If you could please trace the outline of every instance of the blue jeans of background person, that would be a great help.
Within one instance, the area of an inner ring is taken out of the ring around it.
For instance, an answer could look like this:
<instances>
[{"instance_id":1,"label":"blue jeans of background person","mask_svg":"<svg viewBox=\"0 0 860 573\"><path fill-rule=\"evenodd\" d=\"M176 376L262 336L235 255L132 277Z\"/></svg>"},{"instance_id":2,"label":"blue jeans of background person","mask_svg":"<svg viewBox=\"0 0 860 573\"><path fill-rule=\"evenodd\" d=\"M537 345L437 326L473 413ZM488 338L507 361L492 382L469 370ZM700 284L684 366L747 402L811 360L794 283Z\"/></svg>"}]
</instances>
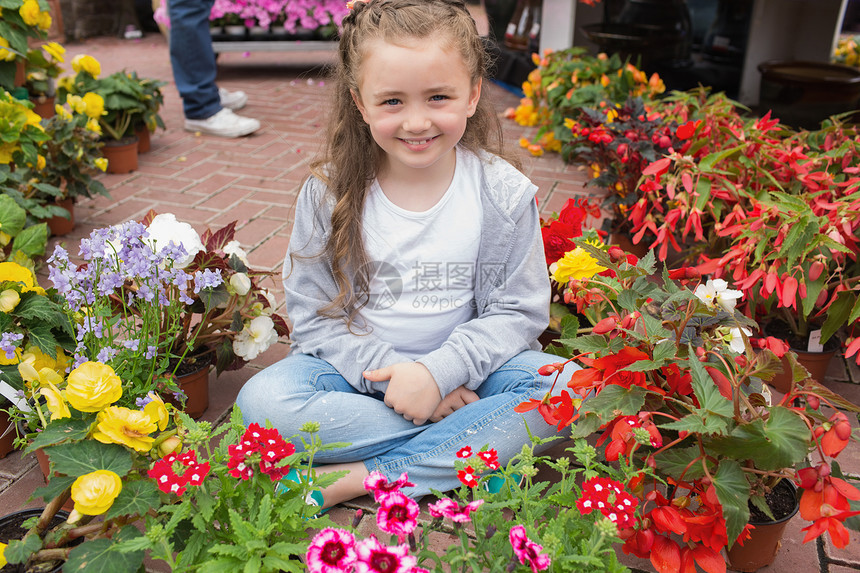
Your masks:
<instances>
[{"instance_id":1,"label":"blue jeans of background person","mask_svg":"<svg viewBox=\"0 0 860 573\"><path fill-rule=\"evenodd\" d=\"M183 100L184 115L188 119L205 119L219 112L222 108L216 82L216 62L209 27L209 15L215 0L168 0L168 7L170 22L170 55L174 79L178 91Z\"/></svg>"},{"instance_id":2,"label":"blue jeans of background person","mask_svg":"<svg viewBox=\"0 0 860 573\"><path fill-rule=\"evenodd\" d=\"M416 426L385 405L381 393L370 395L358 392L326 361L305 354L294 354L256 374L244 386L236 399L245 423L265 424L267 420L286 438L299 434L301 426L307 422L319 422L321 443L350 442L349 446L315 454L314 461L322 464L363 461L368 471L380 470L390 481L406 471L416 487L403 490L410 496L418 497L429 493L431 488L446 492L460 485L454 466L457 451L468 445L475 453L485 446L497 449L502 466L529 442L526 424L533 435L548 437L557 434L556 427L548 425L535 409L520 415L512 410L516 405L532 398L540 399L550 390L555 375L541 376L537 371L541 366L558 361L558 357L534 351L525 351L514 357L489 376L476 391L480 399L459 409L439 422ZM568 365L555 387L554 395L564 388L575 365ZM301 442L293 438L293 442L300 450Z\"/></svg>"}]
</instances>

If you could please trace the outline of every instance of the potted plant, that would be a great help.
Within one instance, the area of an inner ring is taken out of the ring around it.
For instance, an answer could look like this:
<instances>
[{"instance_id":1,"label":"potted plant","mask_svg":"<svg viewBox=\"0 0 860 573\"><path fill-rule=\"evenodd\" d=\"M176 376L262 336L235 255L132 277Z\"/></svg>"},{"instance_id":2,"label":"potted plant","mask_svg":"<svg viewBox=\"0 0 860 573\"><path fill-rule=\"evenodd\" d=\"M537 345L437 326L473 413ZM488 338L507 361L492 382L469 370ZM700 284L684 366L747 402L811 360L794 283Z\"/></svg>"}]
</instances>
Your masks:
<instances>
[{"instance_id":1,"label":"potted plant","mask_svg":"<svg viewBox=\"0 0 860 573\"><path fill-rule=\"evenodd\" d=\"M141 88L141 102L144 108L142 115L136 122L135 133L139 139L138 146L138 152L143 153L150 151L150 137L158 128L165 129L165 124L159 113L164 101L161 89L167 83L159 80L138 77L137 72L133 71L129 73L130 79L139 83Z\"/></svg>"},{"instance_id":2,"label":"potted plant","mask_svg":"<svg viewBox=\"0 0 860 573\"><path fill-rule=\"evenodd\" d=\"M10 0L3 5L4 12L3 17L0 21L0 87L10 92L17 87L23 86L26 80L25 71L25 63L29 39L44 40L52 21L49 10L49 3L45 0Z\"/></svg>"},{"instance_id":3,"label":"potted plant","mask_svg":"<svg viewBox=\"0 0 860 573\"><path fill-rule=\"evenodd\" d=\"M94 176L106 170L108 161L102 157L99 120L103 106L102 98L96 94L89 93L82 96L68 96L67 101L69 108L57 106L58 113L42 121L42 128L49 139L39 145L39 156L43 158L37 166L28 166L23 172L23 178L30 183L26 196L42 203L52 212L56 208L61 208L63 212L46 219L53 235L62 235L71 231L74 226L74 203L81 197L90 198L97 194L109 197L107 190L101 181ZM59 189L60 193L46 192L40 189L45 183L53 189ZM40 215L30 210L34 216Z\"/></svg>"},{"instance_id":4,"label":"potted plant","mask_svg":"<svg viewBox=\"0 0 860 573\"><path fill-rule=\"evenodd\" d=\"M607 460L622 460L642 470L630 485L643 502L636 524L621 532L625 552L649 559L660 573L699 564L704 570L722 570L721 549L747 543L752 509L772 519L775 515L766 502L780 482L793 482L800 489L800 516L808 522L806 542L828 531L835 546L843 548L849 539L843 523L854 514L848 501L860 499L860 491L843 479L836 459L853 436L843 409L859 409L808 377L802 369L795 369L790 389L781 399L773 398L761 381L775 374L779 361L768 349L754 353L748 338L756 324L733 308L742 293L721 281L704 281L695 269L665 270L656 281L653 251L633 265L616 246L607 250L577 241L600 265L612 271L611 276L600 275L569 281L570 299L600 312L590 335L560 341L584 368L574 372L559 395L523 404L520 409L538 408L550 424L571 427L574 437L604 430L596 445L603 447ZM759 550L759 554L772 559L773 550ZM546 374L558 370L561 364L547 366Z\"/></svg>"},{"instance_id":5,"label":"potted plant","mask_svg":"<svg viewBox=\"0 0 860 573\"><path fill-rule=\"evenodd\" d=\"M44 118L52 117L55 112L54 107L56 88L55 81L63 69L59 66L64 62L65 48L56 42L49 42L28 50L25 67L25 82L24 86L27 90L30 99L34 104L34 111Z\"/></svg>"},{"instance_id":6,"label":"potted plant","mask_svg":"<svg viewBox=\"0 0 860 573\"><path fill-rule=\"evenodd\" d=\"M95 231L81 243L84 268L70 262L67 251L57 246L50 260L50 277L58 291L67 301L67 313L83 312L86 318L78 326L78 356L101 360L112 365L130 389L129 399L144 397L156 385L165 385L176 392L183 385L172 377L201 371L201 402L184 405L197 417L208 407L208 373L210 364L214 364L217 372L239 368L288 332L285 320L275 312L274 304L261 281L272 273L249 270L244 252L234 239L235 222L215 232L206 231L201 238L189 224L177 221L173 215L152 213L142 222L131 222Z\"/></svg>"},{"instance_id":7,"label":"potted plant","mask_svg":"<svg viewBox=\"0 0 860 573\"><path fill-rule=\"evenodd\" d=\"M641 186L643 197L630 213L636 230L650 229L657 237L658 255L665 259L668 244L676 244L688 236L708 237L709 248L689 253L689 261L716 278L730 278L745 295L742 310L775 335L787 341L798 351L808 351L831 339L838 329L857 320L855 285L857 281L858 223L852 214L859 197L854 175L860 154L854 129L833 118L815 132L785 130L771 117L744 120L731 111L721 119L719 114L707 114L690 132L684 147L648 166ZM815 376L820 380L826 370L826 362Z\"/></svg>"},{"instance_id":8,"label":"potted plant","mask_svg":"<svg viewBox=\"0 0 860 573\"><path fill-rule=\"evenodd\" d=\"M101 78L100 63L89 55L77 55L71 63L76 76L60 83L59 93L61 101L65 102L69 96L82 96L88 93L94 93L101 97L104 103L103 114L98 120L102 130L102 134L105 145L103 152L109 161L108 170L113 173L126 173L137 169L137 137L135 133L136 124L142 123L147 112L146 100L141 78L122 70Z\"/></svg>"}]
</instances>

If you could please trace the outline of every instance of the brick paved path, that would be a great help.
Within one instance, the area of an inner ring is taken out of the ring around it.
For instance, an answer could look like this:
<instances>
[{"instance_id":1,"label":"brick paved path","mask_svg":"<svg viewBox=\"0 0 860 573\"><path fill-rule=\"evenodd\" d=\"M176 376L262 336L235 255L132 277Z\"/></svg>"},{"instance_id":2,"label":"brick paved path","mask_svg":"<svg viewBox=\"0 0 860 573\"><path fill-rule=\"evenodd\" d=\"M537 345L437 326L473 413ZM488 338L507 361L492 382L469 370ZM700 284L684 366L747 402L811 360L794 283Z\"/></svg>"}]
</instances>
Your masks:
<instances>
[{"instance_id":1,"label":"brick paved path","mask_svg":"<svg viewBox=\"0 0 860 573\"><path fill-rule=\"evenodd\" d=\"M250 102L242 113L260 119L264 126L257 134L235 141L183 132L181 102L173 85L165 39L151 33L141 40L95 39L67 46L67 61L80 52L97 57L105 74L125 68L136 70L141 76L167 81L163 114L167 129L152 136L152 152L140 156L140 169L127 175L105 175L102 179L113 197L82 201L76 205L77 229L59 240L71 246L94 229L145 215L149 209L172 213L201 230L239 220L237 237L248 252L253 267L279 272L290 232L294 202L299 184L307 174L307 164L320 142L327 99L324 66L331 61L332 52L254 53L223 53L219 58L219 86L248 92ZM798 517L790 522L777 562L761 572L844 573L860 569L860 535L852 534L852 544L845 550L835 552L828 542L801 544L803 523ZM556 154L538 158L524 157L524 170L539 187L538 199L544 215L558 210L569 197L591 191L583 186L586 177L578 167L564 165ZM33 458L16 452L0 461L0 506L12 509L38 506L27 499L43 480ZM228 412L240 387L255 371L284 357L289 349L283 340L241 370L210 379L210 406L203 419L218 421ZM832 365L827 383L854 402L860 404L860 388L850 380L860 381L860 373L839 360ZM517 97L493 84L485 88L500 112L518 102ZM347 524L357 506L372 510L369 498L332 509L333 518ZM860 476L860 449L853 445L842 454L844 470ZM506 120L505 127L513 146L528 131ZM628 565L652 572L649 562L628 559ZM282 288L276 279L270 284L283 304ZM363 520L362 528L373 528L372 516ZM442 546L451 541L442 536L435 541Z\"/></svg>"}]
</instances>

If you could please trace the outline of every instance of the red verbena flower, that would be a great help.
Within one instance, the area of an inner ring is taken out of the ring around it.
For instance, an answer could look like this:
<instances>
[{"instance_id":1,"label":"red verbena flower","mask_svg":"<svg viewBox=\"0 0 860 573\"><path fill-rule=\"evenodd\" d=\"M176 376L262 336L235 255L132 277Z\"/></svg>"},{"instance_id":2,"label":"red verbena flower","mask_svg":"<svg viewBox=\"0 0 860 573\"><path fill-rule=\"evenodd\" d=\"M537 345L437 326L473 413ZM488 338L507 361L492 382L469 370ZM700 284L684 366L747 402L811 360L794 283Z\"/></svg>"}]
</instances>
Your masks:
<instances>
[{"instance_id":1,"label":"red verbena flower","mask_svg":"<svg viewBox=\"0 0 860 573\"><path fill-rule=\"evenodd\" d=\"M469 487L476 487L478 483L478 480L474 473L474 469L470 466L466 466L463 470L459 470L457 474L459 480L465 485Z\"/></svg>"},{"instance_id":2,"label":"red verbena flower","mask_svg":"<svg viewBox=\"0 0 860 573\"><path fill-rule=\"evenodd\" d=\"M473 453L471 447L469 446L465 446L459 450L456 455L457 457L461 459L465 459L471 457Z\"/></svg>"},{"instance_id":3,"label":"red verbena flower","mask_svg":"<svg viewBox=\"0 0 860 573\"><path fill-rule=\"evenodd\" d=\"M489 450L478 452L477 456L482 460L488 469L492 470L496 470L500 468L500 465L498 461L498 455L497 450L493 449L489 449Z\"/></svg>"},{"instance_id":4,"label":"red verbena flower","mask_svg":"<svg viewBox=\"0 0 860 573\"><path fill-rule=\"evenodd\" d=\"M636 521L635 514L639 501L627 491L622 483L608 478L594 477L583 483L581 496L576 503L578 509L584 515L596 510L603 514L620 528L632 527Z\"/></svg>"},{"instance_id":5,"label":"red verbena flower","mask_svg":"<svg viewBox=\"0 0 860 573\"><path fill-rule=\"evenodd\" d=\"M156 481L158 488L165 493L173 493L180 497L186 490L188 485L200 486L210 470L210 464L206 462L201 464L197 462L196 453L193 449L189 451L179 455L172 453L154 463L147 475Z\"/></svg>"},{"instance_id":6,"label":"red verbena flower","mask_svg":"<svg viewBox=\"0 0 860 573\"><path fill-rule=\"evenodd\" d=\"M261 473L269 476L272 481L277 481L286 476L290 469L288 465L278 466L280 461L296 452L293 444L286 442L276 429L263 428L254 422L248 428L239 443L228 446L228 453L230 457L228 461L229 475L244 480L251 479L254 473L251 464L256 462Z\"/></svg>"}]
</instances>

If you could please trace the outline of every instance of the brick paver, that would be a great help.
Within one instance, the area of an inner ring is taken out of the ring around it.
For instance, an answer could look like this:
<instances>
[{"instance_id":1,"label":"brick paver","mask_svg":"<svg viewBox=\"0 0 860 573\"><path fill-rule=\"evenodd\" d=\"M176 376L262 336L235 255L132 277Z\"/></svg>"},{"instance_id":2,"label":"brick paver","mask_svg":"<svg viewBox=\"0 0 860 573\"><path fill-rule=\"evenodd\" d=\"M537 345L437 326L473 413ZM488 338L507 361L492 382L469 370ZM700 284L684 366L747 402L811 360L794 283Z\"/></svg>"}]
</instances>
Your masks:
<instances>
[{"instance_id":1,"label":"brick paver","mask_svg":"<svg viewBox=\"0 0 860 573\"><path fill-rule=\"evenodd\" d=\"M201 231L208 225L215 228L237 219L238 238L249 253L251 265L276 272L270 286L281 303L284 294L277 278L289 235L296 193L320 141L328 92L323 67L331 61L332 52L221 54L219 61L219 84L229 89L242 89L249 94L249 104L242 113L260 119L264 126L259 133L240 140L227 140L184 132L181 103L172 81L165 39L157 35L148 35L136 42L103 37L68 45L67 62L78 53L89 53L100 60L104 74L125 68L134 69L142 76L166 80L163 114L167 129L152 136L152 151L140 157L140 168L131 174L102 176L113 197L82 201L76 205L77 228L68 236L51 240L72 246L95 228L142 216L151 208L159 212L172 212ZM777 561L762 572L843 573L860 569L860 541L854 533L848 550L834 550L827 542L801 544L803 522L797 517L790 524ZM543 215L559 210L569 197L595 194L597 189L583 186L588 175L576 165L565 165L556 154L535 158L523 156L524 170L540 188L537 195ZM34 458L15 452L0 462L0 504L8 508L38 506L26 499L43 482ZM256 371L284 357L289 348L283 340L241 370L210 379L211 406L203 417L213 422L224 418L242 384ZM860 402L860 373L855 365L837 360L828 375L834 389ZM485 94L492 98L499 112L517 103L517 97L495 85L486 85ZM332 510L332 516L343 524L350 521L356 507L372 510L366 497ZM860 473L860 452L855 444L839 458L848 469ZM505 120L505 132L512 146L530 131ZM633 567L652 572L648 561L624 559ZM443 546L449 541L443 537L433 541ZM367 515L365 525L373 521L373 516Z\"/></svg>"}]
</instances>

